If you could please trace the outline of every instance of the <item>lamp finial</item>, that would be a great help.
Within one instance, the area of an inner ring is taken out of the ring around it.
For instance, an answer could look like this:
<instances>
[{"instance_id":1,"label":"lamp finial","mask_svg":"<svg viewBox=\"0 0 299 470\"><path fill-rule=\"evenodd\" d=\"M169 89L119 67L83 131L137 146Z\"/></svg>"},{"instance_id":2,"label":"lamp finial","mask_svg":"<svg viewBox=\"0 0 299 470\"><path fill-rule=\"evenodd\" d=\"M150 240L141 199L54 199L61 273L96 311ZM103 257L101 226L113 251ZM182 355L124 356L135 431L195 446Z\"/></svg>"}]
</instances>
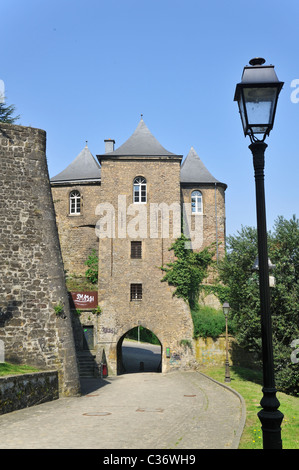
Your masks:
<instances>
[{"instance_id":1,"label":"lamp finial","mask_svg":"<svg viewBox=\"0 0 299 470\"><path fill-rule=\"evenodd\" d=\"M249 64L253 66L258 65L262 65L266 62L264 58L257 57L252 59L249 62Z\"/></svg>"}]
</instances>

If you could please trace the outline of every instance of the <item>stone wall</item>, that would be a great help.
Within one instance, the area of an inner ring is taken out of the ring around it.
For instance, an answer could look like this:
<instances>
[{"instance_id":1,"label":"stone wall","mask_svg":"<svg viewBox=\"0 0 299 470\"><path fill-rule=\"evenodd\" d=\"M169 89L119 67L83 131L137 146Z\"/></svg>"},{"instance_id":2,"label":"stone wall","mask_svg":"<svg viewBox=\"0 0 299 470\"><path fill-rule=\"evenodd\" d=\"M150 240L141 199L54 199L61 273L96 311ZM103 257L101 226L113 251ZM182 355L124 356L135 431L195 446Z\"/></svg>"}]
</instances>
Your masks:
<instances>
[{"instance_id":1,"label":"stone wall","mask_svg":"<svg viewBox=\"0 0 299 470\"><path fill-rule=\"evenodd\" d=\"M196 360L201 366L216 365L224 365L226 360L226 339L225 335L221 335L215 339L210 337L204 338L201 337L194 340L195 354ZM254 354L247 351L239 346L234 337L228 334L228 350L229 364L243 367L254 368L256 367L256 358Z\"/></svg>"},{"instance_id":2,"label":"stone wall","mask_svg":"<svg viewBox=\"0 0 299 470\"><path fill-rule=\"evenodd\" d=\"M216 188L214 184L191 184L183 183L181 189L182 202L186 204L190 204L192 191L197 190L201 190L203 201L203 215L192 215L191 220L191 231L193 231L195 227L195 220L197 217L199 226L202 227L202 244L199 248L199 250L212 245L215 252L215 258L221 259L225 253L226 220L225 211L225 190L222 184L217 184ZM211 271L206 283L214 284L215 277Z\"/></svg>"},{"instance_id":3,"label":"stone wall","mask_svg":"<svg viewBox=\"0 0 299 470\"><path fill-rule=\"evenodd\" d=\"M21 375L0 377L0 414L3 414L57 399L59 398L58 376L57 371L48 371Z\"/></svg>"},{"instance_id":4,"label":"stone wall","mask_svg":"<svg viewBox=\"0 0 299 470\"><path fill-rule=\"evenodd\" d=\"M45 151L46 145L46 134L43 130L0 123L0 274L1 278L0 291L0 339L4 341L6 361L30 364L46 370L58 369L60 392L66 395L77 394L79 390L79 379L70 314L68 297L66 288L61 254L50 187ZM53 309L61 303L64 311L58 316Z\"/></svg>"},{"instance_id":5,"label":"stone wall","mask_svg":"<svg viewBox=\"0 0 299 470\"><path fill-rule=\"evenodd\" d=\"M98 239L95 233L95 227L97 219L95 212L97 204L99 204L100 184L96 183L73 185L64 185L52 183L52 193L60 242L64 265L64 268L69 276L75 274L83 277L88 267L84 263L94 248L98 253ZM81 197L81 207L80 214L70 214L69 205L69 193L74 190L79 190Z\"/></svg>"}]
</instances>

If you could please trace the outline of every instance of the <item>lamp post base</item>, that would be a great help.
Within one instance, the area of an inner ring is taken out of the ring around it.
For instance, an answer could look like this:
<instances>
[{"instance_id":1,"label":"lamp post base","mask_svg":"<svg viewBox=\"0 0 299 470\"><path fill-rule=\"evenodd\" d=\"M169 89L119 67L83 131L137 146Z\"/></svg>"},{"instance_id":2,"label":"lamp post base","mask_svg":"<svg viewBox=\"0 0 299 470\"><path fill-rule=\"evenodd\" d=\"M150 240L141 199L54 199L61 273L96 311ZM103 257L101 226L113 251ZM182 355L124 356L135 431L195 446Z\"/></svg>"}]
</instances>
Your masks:
<instances>
[{"instance_id":1,"label":"lamp post base","mask_svg":"<svg viewBox=\"0 0 299 470\"><path fill-rule=\"evenodd\" d=\"M229 365L228 361L226 361L225 368L225 382L231 382L230 374Z\"/></svg>"},{"instance_id":2,"label":"lamp post base","mask_svg":"<svg viewBox=\"0 0 299 470\"><path fill-rule=\"evenodd\" d=\"M281 428L281 423L283 419L284 415L278 410L280 403L276 396L276 389L268 388L267 390L264 386L263 391L264 396L261 401L261 405L263 408L259 413L258 411L258 416L262 425L263 439L263 449L282 449Z\"/></svg>"}]
</instances>

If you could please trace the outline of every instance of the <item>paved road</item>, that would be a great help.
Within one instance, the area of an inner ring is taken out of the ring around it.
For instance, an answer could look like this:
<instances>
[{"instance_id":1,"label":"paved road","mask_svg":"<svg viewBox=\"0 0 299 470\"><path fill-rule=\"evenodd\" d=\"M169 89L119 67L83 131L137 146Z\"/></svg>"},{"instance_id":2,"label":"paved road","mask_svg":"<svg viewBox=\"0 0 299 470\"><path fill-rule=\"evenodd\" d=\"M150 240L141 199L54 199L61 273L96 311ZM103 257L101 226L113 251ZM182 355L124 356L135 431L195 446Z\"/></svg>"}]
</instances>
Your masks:
<instances>
[{"instance_id":1,"label":"paved road","mask_svg":"<svg viewBox=\"0 0 299 470\"><path fill-rule=\"evenodd\" d=\"M129 374L103 379L83 379L82 384L82 396L78 397L64 398L0 416L0 449L169 449L222 449L237 448L244 417L242 403L239 397L200 373L193 371L162 373L141 373Z\"/></svg>"},{"instance_id":2,"label":"paved road","mask_svg":"<svg viewBox=\"0 0 299 470\"><path fill-rule=\"evenodd\" d=\"M142 369L146 372L158 372L161 362L161 346L147 343L141 343L124 340L123 342L122 349L123 363L127 373L131 373L138 372ZM139 364L142 363L142 366Z\"/></svg>"}]
</instances>

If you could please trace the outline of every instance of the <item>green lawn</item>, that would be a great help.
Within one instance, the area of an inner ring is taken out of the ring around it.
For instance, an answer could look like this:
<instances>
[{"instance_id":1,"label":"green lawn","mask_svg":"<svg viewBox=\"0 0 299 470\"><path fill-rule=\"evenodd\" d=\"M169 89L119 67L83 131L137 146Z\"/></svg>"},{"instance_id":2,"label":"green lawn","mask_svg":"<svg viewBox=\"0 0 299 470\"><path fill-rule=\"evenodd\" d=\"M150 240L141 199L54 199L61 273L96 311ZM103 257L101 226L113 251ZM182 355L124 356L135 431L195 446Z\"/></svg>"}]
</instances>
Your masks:
<instances>
[{"instance_id":1,"label":"green lawn","mask_svg":"<svg viewBox=\"0 0 299 470\"><path fill-rule=\"evenodd\" d=\"M225 384L237 390L244 399L246 404L246 424L240 442L239 449L263 449L262 438L261 424L257 414L260 409L260 401L262 397L262 373L244 368L232 366L230 368L231 382ZM278 392L277 396L280 402L280 406L279 410L285 415L282 424L282 435L283 449L299 449L299 397L295 397ZM225 366L206 366L200 371L219 382L224 383L225 371Z\"/></svg>"},{"instance_id":2,"label":"green lawn","mask_svg":"<svg viewBox=\"0 0 299 470\"><path fill-rule=\"evenodd\" d=\"M24 374L34 372L38 372L38 369L25 365L20 365L12 364L4 362L5 363L0 363L0 376Z\"/></svg>"}]
</instances>

